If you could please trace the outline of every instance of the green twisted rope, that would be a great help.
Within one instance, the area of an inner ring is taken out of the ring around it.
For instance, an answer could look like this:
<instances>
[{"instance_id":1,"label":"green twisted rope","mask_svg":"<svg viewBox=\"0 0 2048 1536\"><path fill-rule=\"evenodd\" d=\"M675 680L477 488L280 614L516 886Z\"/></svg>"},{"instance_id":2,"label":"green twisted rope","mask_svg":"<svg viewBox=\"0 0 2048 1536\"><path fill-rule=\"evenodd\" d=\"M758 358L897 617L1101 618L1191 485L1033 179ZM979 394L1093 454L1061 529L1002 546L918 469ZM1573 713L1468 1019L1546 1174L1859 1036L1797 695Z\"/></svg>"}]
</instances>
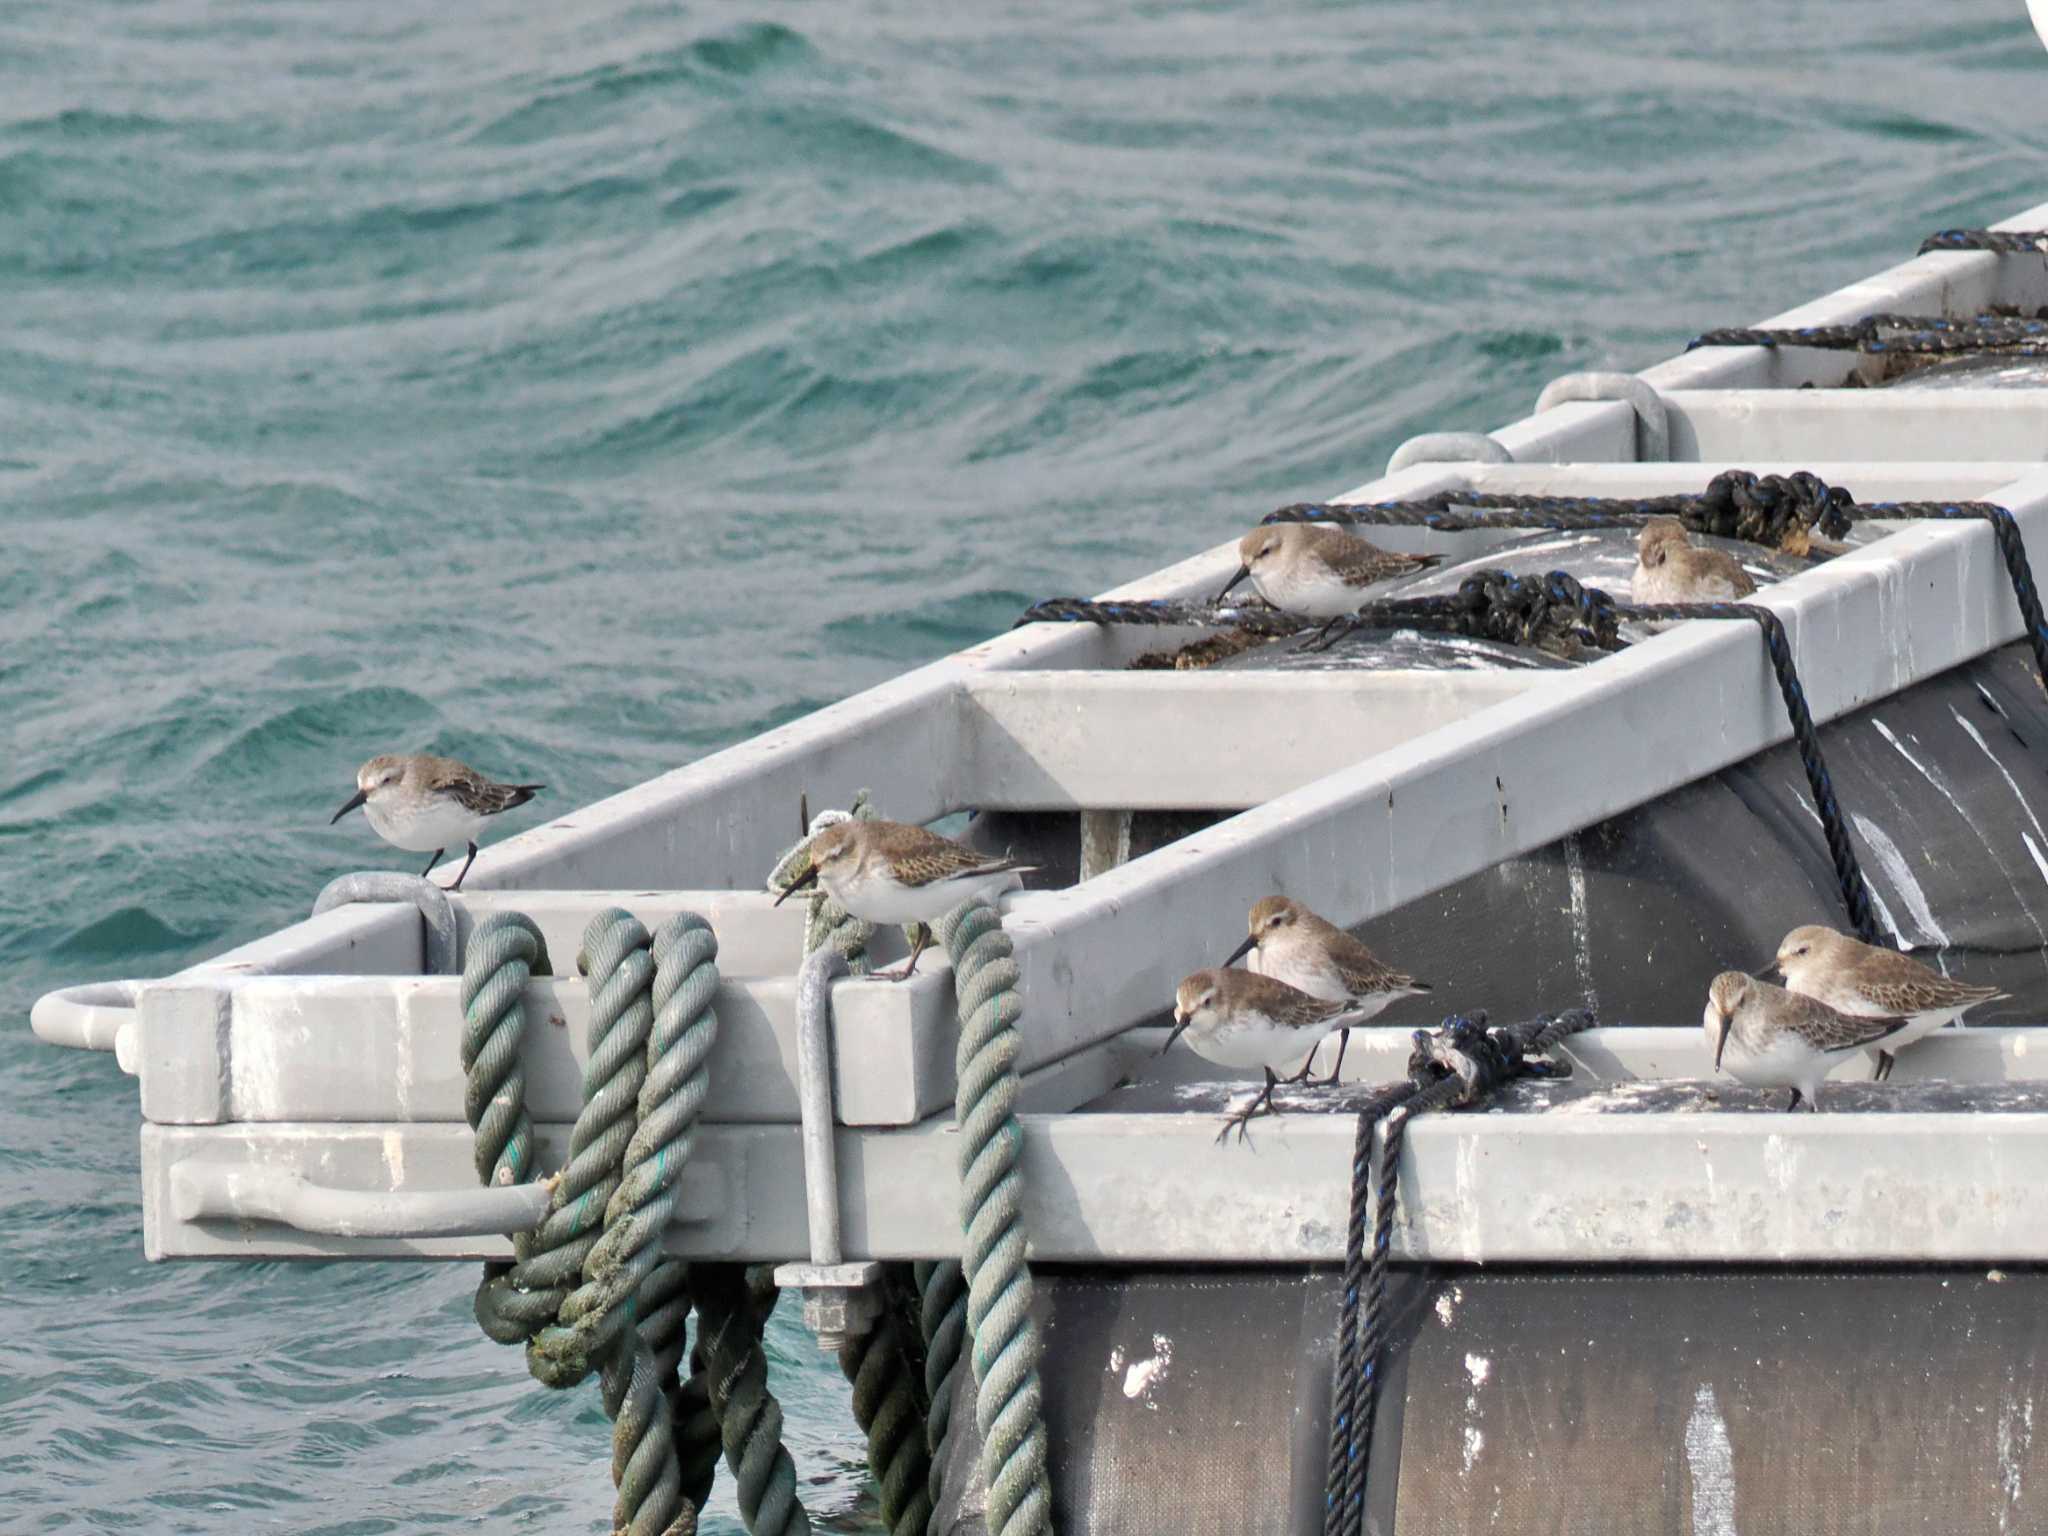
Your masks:
<instances>
[{"instance_id":1,"label":"green twisted rope","mask_svg":"<svg viewBox=\"0 0 2048 1536\"><path fill-rule=\"evenodd\" d=\"M867 1437L870 1470L876 1481L883 1522L893 1536L924 1536L933 1511L927 1487L930 1463L924 1440L925 1407L922 1401L922 1342L900 1299L893 1294L881 1318L869 1332L849 1339L839 1351L839 1363L851 1386L854 1418ZM902 1267L893 1267L891 1293L903 1288Z\"/></svg>"},{"instance_id":2,"label":"green twisted rope","mask_svg":"<svg viewBox=\"0 0 2048 1536\"><path fill-rule=\"evenodd\" d=\"M750 1536L809 1536L810 1522L796 1495L795 1466L782 1442L783 1411L767 1384L767 1364L762 1342L767 1309L757 1302L743 1268L728 1264L694 1265L691 1275L699 1322L698 1338L712 1410L718 1420L726 1463L734 1476L741 1515Z\"/></svg>"},{"instance_id":3,"label":"green twisted rope","mask_svg":"<svg viewBox=\"0 0 2048 1536\"><path fill-rule=\"evenodd\" d=\"M961 1133L960 1169L968 1323L974 1341L971 1353L989 1536L1051 1536L1051 1498L1038 1363L1043 1344L1031 1314L1032 1286L1022 1222L1021 1128L1016 1118L1019 997L1013 947L993 906L979 902L963 905L943 918L937 928L953 963L960 1034L956 1056L955 1121Z\"/></svg>"},{"instance_id":4,"label":"green twisted rope","mask_svg":"<svg viewBox=\"0 0 2048 1536\"><path fill-rule=\"evenodd\" d=\"M945 1443L948 1434L967 1317L967 1286L961 1264L953 1260L916 1262L913 1273L920 1300L920 1323L925 1349L925 1393L928 1406L926 1420L928 1536L937 1536L942 1500Z\"/></svg>"},{"instance_id":5,"label":"green twisted rope","mask_svg":"<svg viewBox=\"0 0 2048 1536\"><path fill-rule=\"evenodd\" d=\"M686 1499L672 1409L685 1392L675 1375L689 1303L685 1271L661 1259L659 1245L703 1095L704 1063L716 1025L708 1004L716 986L715 943L700 918L680 917L667 925L655 959L646 930L623 911L600 913L587 928L579 967L591 975L590 1059L584 1075L584 1107L572 1132L569 1163L557 1180L541 1225L515 1242L515 1263L489 1272L477 1299L478 1318L492 1338L526 1340L529 1370L548 1386L569 1387L598 1367L605 1410L613 1422L614 1529L636 1536L691 1536L700 1499ZM465 969L465 1061L480 1134L479 1170L496 1138L481 1135L484 1122L516 1121L511 1092L486 1093L517 998L498 950L518 940L493 938L488 940ZM522 918L505 926L538 943L538 933ZM518 1170L517 1160L493 1153L490 1166ZM649 991L666 1005L658 1024ZM522 1076L516 1114L524 1114Z\"/></svg>"},{"instance_id":6,"label":"green twisted rope","mask_svg":"<svg viewBox=\"0 0 2048 1536\"><path fill-rule=\"evenodd\" d=\"M594 919L584 945L592 967L592 1077L614 1062L591 1102L607 1101L614 1116L604 1127L600 1143L608 1146L620 1124L627 1130L619 1180L606 1198L602 1235L584 1258L582 1284L562 1303L559 1326L544 1329L529 1345L529 1363L552 1385L581 1379L627 1324L629 1306L662 1257L660 1241L675 1212L680 1178L708 1089L707 1063L718 1029L711 1005L718 985L717 940L703 918L683 913L666 923L647 956L647 931L626 913L614 911ZM631 1104L613 1103L631 1090Z\"/></svg>"},{"instance_id":7,"label":"green twisted rope","mask_svg":"<svg viewBox=\"0 0 2048 1536\"><path fill-rule=\"evenodd\" d=\"M490 1186L512 1186L527 1179L534 1153L533 1125L525 1104L526 1082L521 1056L524 1026L522 999L530 976L551 971L544 940L537 926L522 914L503 912L485 918L472 933L461 978L460 997L464 1021L459 1053L465 1074L465 1118L475 1134L474 1155L479 1181Z\"/></svg>"}]
</instances>

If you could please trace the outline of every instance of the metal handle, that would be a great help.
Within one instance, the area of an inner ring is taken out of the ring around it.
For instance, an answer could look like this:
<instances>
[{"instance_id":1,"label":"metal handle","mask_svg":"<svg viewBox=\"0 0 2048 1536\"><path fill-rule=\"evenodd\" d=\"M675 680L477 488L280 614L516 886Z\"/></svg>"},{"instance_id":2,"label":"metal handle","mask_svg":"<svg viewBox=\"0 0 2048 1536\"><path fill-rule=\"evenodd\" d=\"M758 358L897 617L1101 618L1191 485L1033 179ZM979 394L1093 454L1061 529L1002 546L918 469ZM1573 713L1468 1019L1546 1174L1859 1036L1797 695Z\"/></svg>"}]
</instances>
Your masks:
<instances>
[{"instance_id":1,"label":"metal handle","mask_svg":"<svg viewBox=\"0 0 2048 1536\"><path fill-rule=\"evenodd\" d=\"M293 1171L195 1159L177 1164L170 1173L171 1204L178 1220L231 1219L275 1222L309 1234L354 1238L432 1238L514 1234L534 1227L545 1213L552 1185L545 1181L503 1186L445 1190L391 1191L348 1189L317 1184Z\"/></svg>"},{"instance_id":2,"label":"metal handle","mask_svg":"<svg viewBox=\"0 0 2048 1536\"><path fill-rule=\"evenodd\" d=\"M114 1052L120 1031L134 1021L136 1002L145 980L117 980L82 984L53 991L40 998L32 1007L30 1021L35 1036L46 1043L67 1048Z\"/></svg>"}]
</instances>

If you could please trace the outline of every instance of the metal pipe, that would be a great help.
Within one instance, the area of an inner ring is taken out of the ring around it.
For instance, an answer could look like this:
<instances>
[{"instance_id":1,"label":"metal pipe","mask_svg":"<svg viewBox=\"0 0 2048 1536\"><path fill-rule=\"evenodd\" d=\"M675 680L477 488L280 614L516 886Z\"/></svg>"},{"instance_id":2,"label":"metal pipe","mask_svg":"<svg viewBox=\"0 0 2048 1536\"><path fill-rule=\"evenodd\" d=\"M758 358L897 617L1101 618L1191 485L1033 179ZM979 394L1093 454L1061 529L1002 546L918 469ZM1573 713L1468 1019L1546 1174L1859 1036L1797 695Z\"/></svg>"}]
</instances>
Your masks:
<instances>
[{"instance_id":1,"label":"metal pipe","mask_svg":"<svg viewBox=\"0 0 2048 1536\"><path fill-rule=\"evenodd\" d=\"M132 979L86 983L53 991L40 998L32 1007L30 1018L33 1033L45 1043L68 1048L113 1052L121 1029L133 1022L137 998L146 982Z\"/></svg>"},{"instance_id":2,"label":"metal pipe","mask_svg":"<svg viewBox=\"0 0 2048 1536\"><path fill-rule=\"evenodd\" d=\"M305 1233L352 1238L437 1238L519 1233L542 1220L553 1187L549 1181L490 1187L413 1191L381 1191L338 1188L315 1183L290 1169L255 1167L196 1159L176 1164L169 1177L172 1202L177 1219L188 1222L212 1218L277 1222Z\"/></svg>"},{"instance_id":3,"label":"metal pipe","mask_svg":"<svg viewBox=\"0 0 2048 1536\"><path fill-rule=\"evenodd\" d=\"M847 960L829 943L811 952L800 969L797 994L799 1107L811 1260L814 1265L839 1265L842 1252L835 1146L830 1017L831 982L850 973Z\"/></svg>"}]
</instances>

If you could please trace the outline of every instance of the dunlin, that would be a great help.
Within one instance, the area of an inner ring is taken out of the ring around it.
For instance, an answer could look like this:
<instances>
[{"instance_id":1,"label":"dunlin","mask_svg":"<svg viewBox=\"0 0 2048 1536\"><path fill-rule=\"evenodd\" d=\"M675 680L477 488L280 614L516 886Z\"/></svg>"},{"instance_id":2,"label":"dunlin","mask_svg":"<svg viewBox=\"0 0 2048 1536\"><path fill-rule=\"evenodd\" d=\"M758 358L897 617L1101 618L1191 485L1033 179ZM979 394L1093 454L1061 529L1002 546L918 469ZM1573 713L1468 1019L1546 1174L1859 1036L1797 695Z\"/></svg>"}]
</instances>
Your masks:
<instances>
[{"instance_id":1,"label":"dunlin","mask_svg":"<svg viewBox=\"0 0 2048 1536\"><path fill-rule=\"evenodd\" d=\"M811 869L777 895L776 905L816 881L851 915L876 924L931 924L967 900L992 900L1034 867L1015 859L989 855L917 826L881 820L841 822L824 828L810 840ZM921 931L909 960L890 980L907 979L930 940L930 934Z\"/></svg>"},{"instance_id":2,"label":"dunlin","mask_svg":"<svg viewBox=\"0 0 2048 1536\"><path fill-rule=\"evenodd\" d=\"M1363 1016L1357 1006L1313 997L1285 982L1254 972L1225 968L1199 970L1182 981L1177 989L1173 1028L1161 1053L1185 1033L1192 1049L1207 1060L1231 1068L1263 1067L1266 1084L1248 1107L1228 1118L1218 1140L1224 1139L1233 1128L1245 1137L1249 1120L1262 1112L1272 1112L1272 1093L1281 1082L1274 1069L1311 1056L1326 1034L1359 1023Z\"/></svg>"},{"instance_id":3,"label":"dunlin","mask_svg":"<svg viewBox=\"0 0 2048 1536\"><path fill-rule=\"evenodd\" d=\"M1674 516L1658 516L1646 522L1638 538L1639 558L1630 582L1633 602L1644 605L1683 603L1737 601L1755 594L1756 583L1733 557L1721 551L1696 547L1689 542L1683 523Z\"/></svg>"},{"instance_id":4,"label":"dunlin","mask_svg":"<svg viewBox=\"0 0 2048 1536\"><path fill-rule=\"evenodd\" d=\"M357 772L357 792L331 817L330 826L360 805L377 835L402 851L432 851L422 876L432 870L448 846L466 842L469 855L450 890L459 890L478 853L477 837L488 819L525 803L546 785L497 783L455 759L422 754L372 757Z\"/></svg>"},{"instance_id":5,"label":"dunlin","mask_svg":"<svg viewBox=\"0 0 2048 1536\"><path fill-rule=\"evenodd\" d=\"M1715 1051L1715 1066L1751 1086L1791 1088L1788 1110L1796 1109L1803 1097L1818 1112L1820 1084L1832 1068L1854 1051L1868 1049L1895 1036L1908 1022L1902 1018L1850 1018L1825 1004L1731 970L1714 977L1702 1021L1708 1041Z\"/></svg>"},{"instance_id":6,"label":"dunlin","mask_svg":"<svg viewBox=\"0 0 2048 1536\"><path fill-rule=\"evenodd\" d=\"M1429 993L1432 987L1384 964L1360 940L1290 898L1275 895L1261 899L1250 909L1247 938L1224 960L1226 966L1249 954L1249 970L1282 981L1311 997L1356 1008L1359 1024L1371 1020L1401 997ZM1337 1082L1348 1039L1348 1028L1340 1036L1337 1061L1326 1083ZM1304 1062L1298 1080L1305 1080L1311 1063Z\"/></svg>"},{"instance_id":7,"label":"dunlin","mask_svg":"<svg viewBox=\"0 0 2048 1536\"><path fill-rule=\"evenodd\" d=\"M1240 568L1217 596L1219 600L1248 577L1264 600L1289 613L1332 620L1352 613L1367 599L1370 586L1441 564L1442 556L1394 554L1333 526L1285 523L1264 526L1246 534L1239 544Z\"/></svg>"},{"instance_id":8,"label":"dunlin","mask_svg":"<svg viewBox=\"0 0 2048 1536\"><path fill-rule=\"evenodd\" d=\"M1825 926L1809 925L1792 930L1780 944L1774 963L1791 992L1817 1000L1852 1018L1906 1018L1906 1027L1871 1053L1876 1063L1875 1080L1889 1077L1895 1052L1960 1018L1970 1007L2007 996L1994 987L1968 984L1946 977L1900 951L1868 945Z\"/></svg>"}]
</instances>

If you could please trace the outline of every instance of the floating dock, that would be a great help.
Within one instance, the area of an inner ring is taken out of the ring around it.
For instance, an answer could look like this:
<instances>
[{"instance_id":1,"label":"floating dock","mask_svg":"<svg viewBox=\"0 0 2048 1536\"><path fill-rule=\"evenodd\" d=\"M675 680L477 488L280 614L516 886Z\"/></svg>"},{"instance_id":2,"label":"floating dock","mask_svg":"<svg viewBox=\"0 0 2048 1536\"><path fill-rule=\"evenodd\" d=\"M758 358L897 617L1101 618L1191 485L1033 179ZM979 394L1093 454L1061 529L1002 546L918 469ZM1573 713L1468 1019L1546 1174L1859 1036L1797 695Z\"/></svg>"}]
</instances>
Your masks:
<instances>
[{"instance_id":1,"label":"floating dock","mask_svg":"<svg viewBox=\"0 0 2048 1536\"><path fill-rule=\"evenodd\" d=\"M1042 872L1000 907L1016 1015L998 1117L1016 1136L999 1182L1033 1329L1001 1339L1038 1372L1046 1466L1032 1493L989 1492L1024 1439L991 1457L969 1370L907 1387L921 1424L952 1393L951 1434L913 1435L935 1467L918 1509L903 1473L883 1509L898 1529L1282 1532L1993 1532L2048 1529L2048 1423L2034 1435L2034 1383L2048 1363L2048 1034L2048 706L1994 518L1885 513L1890 504L1995 505L2035 561L2048 553L2048 365L2021 342L1944 354L1893 348L1874 330L1867 345L1705 345L1640 372L1560 379L1530 417L1492 432L1421 438L1338 504L1447 506L1504 496L1631 502L1701 496L1723 471L1814 476L1854 502L1847 552L1826 559L1744 552L1781 627L1883 937L2012 996L1905 1053L1886 1085L1839 1075L1825 1115L1793 1115L1717 1073L1698 1021L1712 974L1764 965L1790 926L1848 923L1777 673L1755 623L1699 620L1574 656L1380 626L1310 658L1273 637L1209 665L1172 665L1232 622L1029 624L484 851L459 894L404 877L340 882L313 917L166 979L74 987L37 1004L42 1039L111 1052L141 1092L143 1245L150 1258L511 1261L591 1105L592 921L618 908L652 932L693 913L716 935L715 1033L661 1217L660 1251L691 1266L778 1265L832 1345L852 1348L905 1315L908 1265L976 1258L962 1171L960 1000L944 948L903 984L803 970L807 911L765 887L796 833L800 800L927 824L972 813L963 838L1032 855ZM1254 1087L1162 1045L1176 985L1238 944L1253 900L1277 891L1348 926L1436 990L1354 1034L1339 1087L1287 1089L1246 1145L1217 1143L1219 1118ZM1589 1007L1598 1021L1550 1053L1564 1071L1404 1125L1370 1349L1338 1338L1368 1216L1358 1114L1409 1073L1413 1031L1453 1013L1518 1023ZM1775 332L1847 327L1874 315L2031 318L2048 311L2048 259L2014 249L1938 249L1764 323ZM1390 596L1457 594L1482 570L1626 594L1634 525L1608 529L1373 527L1375 541L1446 562ZM510 1015L532 1155L512 1183L478 1181L475 935L523 915L552 965L527 965ZM1132 581L1106 598L1207 604L1238 564L1233 543ZM1378 1404L1347 1506L1332 1479L1333 1402L1357 1415L1360 1371ZM2048 230L2048 204L1997 227ZM937 1358L906 1322L905 1358Z\"/></svg>"}]
</instances>

